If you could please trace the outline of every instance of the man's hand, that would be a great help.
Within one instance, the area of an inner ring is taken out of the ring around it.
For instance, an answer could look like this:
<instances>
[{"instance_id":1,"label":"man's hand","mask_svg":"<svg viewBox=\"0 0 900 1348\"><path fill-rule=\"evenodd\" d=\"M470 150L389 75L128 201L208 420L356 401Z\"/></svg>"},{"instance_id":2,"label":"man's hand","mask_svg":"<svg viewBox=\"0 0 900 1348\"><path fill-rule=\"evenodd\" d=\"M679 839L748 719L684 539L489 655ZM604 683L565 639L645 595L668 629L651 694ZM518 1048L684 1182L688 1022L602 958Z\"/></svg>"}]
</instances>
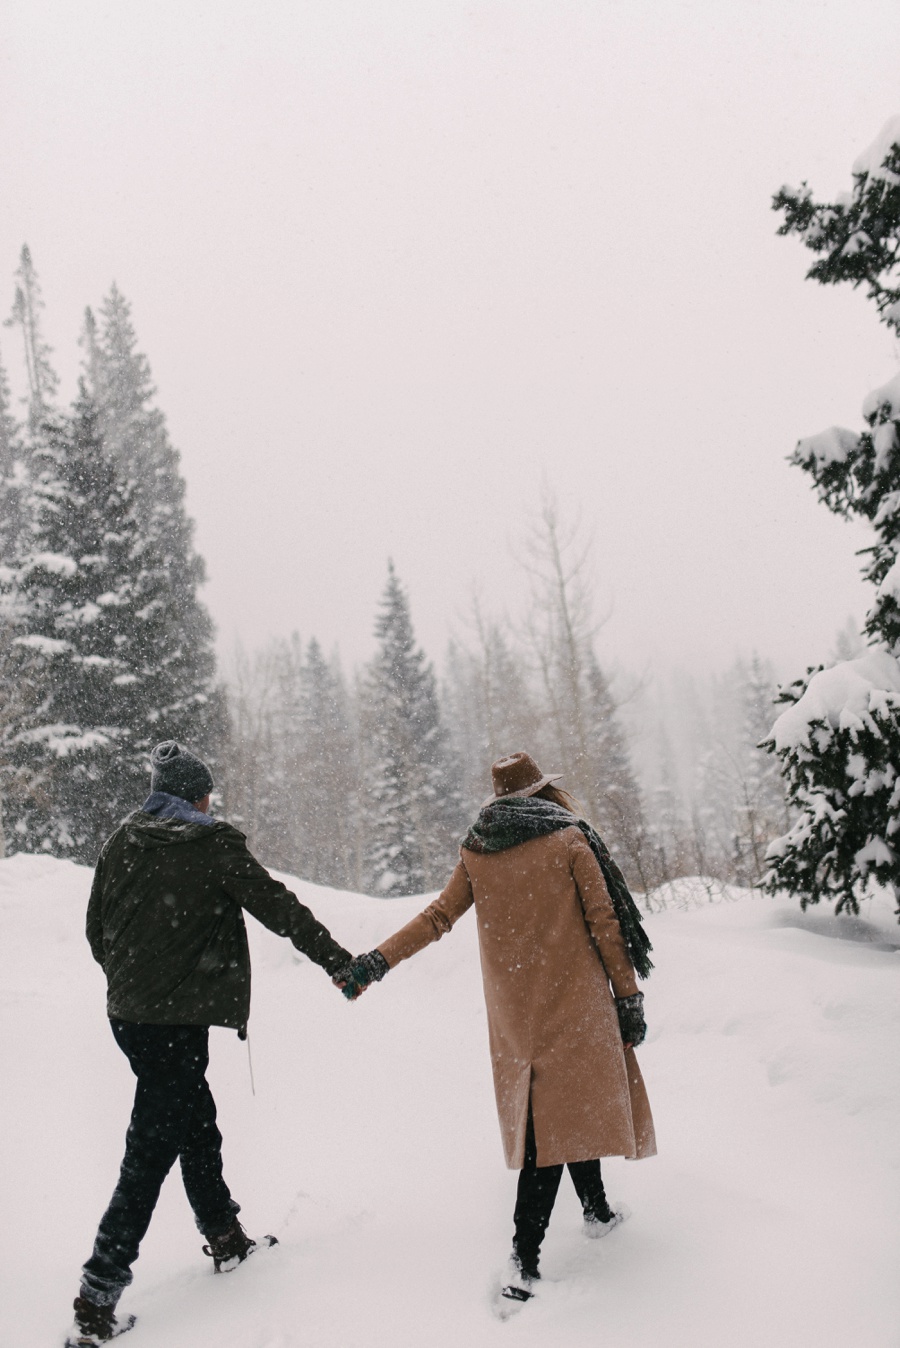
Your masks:
<instances>
[{"instance_id":1,"label":"man's hand","mask_svg":"<svg viewBox=\"0 0 900 1348\"><path fill-rule=\"evenodd\" d=\"M356 1001L372 982L380 981L389 970L387 962L377 949L354 958L350 964L336 971L331 979L349 1001Z\"/></svg>"},{"instance_id":2,"label":"man's hand","mask_svg":"<svg viewBox=\"0 0 900 1348\"><path fill-rule=\"evenodd\" d=\"M367 990L368 985L360 986L355 984L349 975L350 971L350 965L346 969L341 971L341 977L336 975L331 979L335 986L344 993L348 1000L355 1001Z\"/></svg>"}]
</instances>

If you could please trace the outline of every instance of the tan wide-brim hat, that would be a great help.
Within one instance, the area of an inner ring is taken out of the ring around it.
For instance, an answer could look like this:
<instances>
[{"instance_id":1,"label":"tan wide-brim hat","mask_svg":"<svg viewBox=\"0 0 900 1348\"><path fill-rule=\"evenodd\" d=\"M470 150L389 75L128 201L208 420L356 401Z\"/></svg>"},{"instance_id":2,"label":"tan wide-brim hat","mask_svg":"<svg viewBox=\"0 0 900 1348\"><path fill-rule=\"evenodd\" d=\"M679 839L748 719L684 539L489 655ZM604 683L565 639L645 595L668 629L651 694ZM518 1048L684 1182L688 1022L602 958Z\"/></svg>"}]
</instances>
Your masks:
<instances>
[{"instance_id":1,"label":"tan wide-brim hat","mask_svg":"<svg viewBox=\"0 0 900 1348\"><path fill-rule=\"evenodd\" d=\"M481 809L505 797L530 797L549 784L561 779L563 774L542 774L539 767L529 754L521 751L507 756L493 764L491 769L493 786L495 794L483 802Z\"/></svg>"}]
</instances>

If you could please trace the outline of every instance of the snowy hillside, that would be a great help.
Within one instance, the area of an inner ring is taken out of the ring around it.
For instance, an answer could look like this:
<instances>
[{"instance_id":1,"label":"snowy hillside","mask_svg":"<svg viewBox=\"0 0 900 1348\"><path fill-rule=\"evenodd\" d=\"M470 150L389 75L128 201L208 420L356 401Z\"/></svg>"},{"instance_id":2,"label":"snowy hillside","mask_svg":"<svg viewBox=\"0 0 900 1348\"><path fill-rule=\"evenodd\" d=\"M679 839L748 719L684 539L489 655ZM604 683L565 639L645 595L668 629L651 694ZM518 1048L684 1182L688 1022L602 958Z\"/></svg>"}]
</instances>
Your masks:
<instances>
[{"instance_id":1,"label":"snowy hillside","mask_svg":"<svg viewBox=\"0 0 900 1348\"><path fill-rule=\"evenodd\" d=\"M813 912L805 930L795 909L753 896L691 908L689 887L677 895L686 905L649 918L658 969L646 986L650 1037L640 1055L657 1121L660 1156L648 1162L607 1161L607 1186L635 1215L605 1242L584 1242L573 1192L566 1178L546 1242L541 1297L505 1325L491 1317L488 1289L509 1248L516 1175L504 1170L489 1071L474 922L469 915L446 940L396 971L355 1006L345 1004L320 971L251 922L255 995L250 1034L257 1095L251 1095L246 1046L225 1030L213 1031L211 1073L225 1139L226 1173L251 1234L275 1233L282 1243L227 1277L212 1278L176 1174L168 1183L122 1307L141 1317L128 1348L316 1348L348 1343L400 1348L506 1344L668 1348L893 1346L898 1342L897 1236L900 1081L897 1052L899 933L885 908L845 925ZM48 858L15 857L0 864L0 1046L3 1088L0 1346L14 1348L59 1343L99 1217L114 1185L130 1106L132 1078L105 1025L103 980L81 935L89 872ZM367 949L422 906L420 900L379 901L296 884L297 892L350 948Z\"/></svg>"}]
</instances>

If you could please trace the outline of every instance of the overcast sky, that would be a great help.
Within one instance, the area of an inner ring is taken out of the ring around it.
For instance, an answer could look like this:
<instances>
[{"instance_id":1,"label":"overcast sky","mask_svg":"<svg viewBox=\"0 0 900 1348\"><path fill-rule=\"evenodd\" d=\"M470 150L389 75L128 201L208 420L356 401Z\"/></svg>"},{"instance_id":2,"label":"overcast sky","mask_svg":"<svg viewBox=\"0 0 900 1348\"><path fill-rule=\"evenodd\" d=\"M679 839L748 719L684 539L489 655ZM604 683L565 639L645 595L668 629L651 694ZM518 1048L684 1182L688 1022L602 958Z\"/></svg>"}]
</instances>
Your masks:
<instances>
[{"instance_id":1,"label":"overcast sky","mask_svg":"<svg viewBox=\"0 0 900 1348\"><path fill-rule=\"evenodd\" d=\"M859 429L862 396L896 372L898 350L862 296L803 281L811 256L795 241L776 238L771 193L805 177L821 195L849 188L851 162L900 106L900 7L895 0L541 0L252 0L133 0L2 0L0 7L0 309L9 306L20 244L30 243L47 301L46 326L69 397L74 392L82 311L116 282L129 299L182 460L222 648L298 629L355 660L365 656L390 554L410 591L418 637L438 660L476 582L488 607L519 609L524 585L509 545L527 543L543 480L595 530L594 569L599 600L614 611L600 638L603 659L635 669L650 661L718 670L740 650L772 655L785 675L829 654L837 627L867 604L854 552L867 538L818 506L803 474L784 461L798 437L837 423ZM17 374L15 333L0 331L5 360Z\"/></svg>"}]
</instances>

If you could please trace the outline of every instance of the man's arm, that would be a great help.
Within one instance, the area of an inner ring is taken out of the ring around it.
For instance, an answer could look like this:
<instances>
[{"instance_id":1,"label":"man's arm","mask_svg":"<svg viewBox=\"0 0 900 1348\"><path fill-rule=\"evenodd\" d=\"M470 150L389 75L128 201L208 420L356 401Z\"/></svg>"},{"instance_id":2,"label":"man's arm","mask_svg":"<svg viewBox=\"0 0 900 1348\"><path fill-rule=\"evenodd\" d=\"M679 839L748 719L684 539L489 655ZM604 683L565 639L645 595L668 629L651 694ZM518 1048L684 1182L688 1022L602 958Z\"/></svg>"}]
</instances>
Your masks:
<instances>
[{"instance_id":1,"label":"man's arm","mask_svg":"<svg viewBox=\"0 0 900 1348\"><path fill-rule=\"evenodd\" d=\"M352 961L351 953L334 940L325 926L280 882L274 879L252 855L237 830L220 830L216 840L225 853L225 872L223 883L226 894L275 934L288 938L296 948L331 974Z\"/></svg>"},{"instance_id":2,"label":"man's arm","mask_svg":"<svg viewBox=\"0 0 900 1348\"><path fill-rule=\"evenodd\" d=\"M102 852L95 869L86 916L86 934L94 959L104 968L105 956L103 942L101 903L103 856Z\"/></svg>"}]
</instances>

